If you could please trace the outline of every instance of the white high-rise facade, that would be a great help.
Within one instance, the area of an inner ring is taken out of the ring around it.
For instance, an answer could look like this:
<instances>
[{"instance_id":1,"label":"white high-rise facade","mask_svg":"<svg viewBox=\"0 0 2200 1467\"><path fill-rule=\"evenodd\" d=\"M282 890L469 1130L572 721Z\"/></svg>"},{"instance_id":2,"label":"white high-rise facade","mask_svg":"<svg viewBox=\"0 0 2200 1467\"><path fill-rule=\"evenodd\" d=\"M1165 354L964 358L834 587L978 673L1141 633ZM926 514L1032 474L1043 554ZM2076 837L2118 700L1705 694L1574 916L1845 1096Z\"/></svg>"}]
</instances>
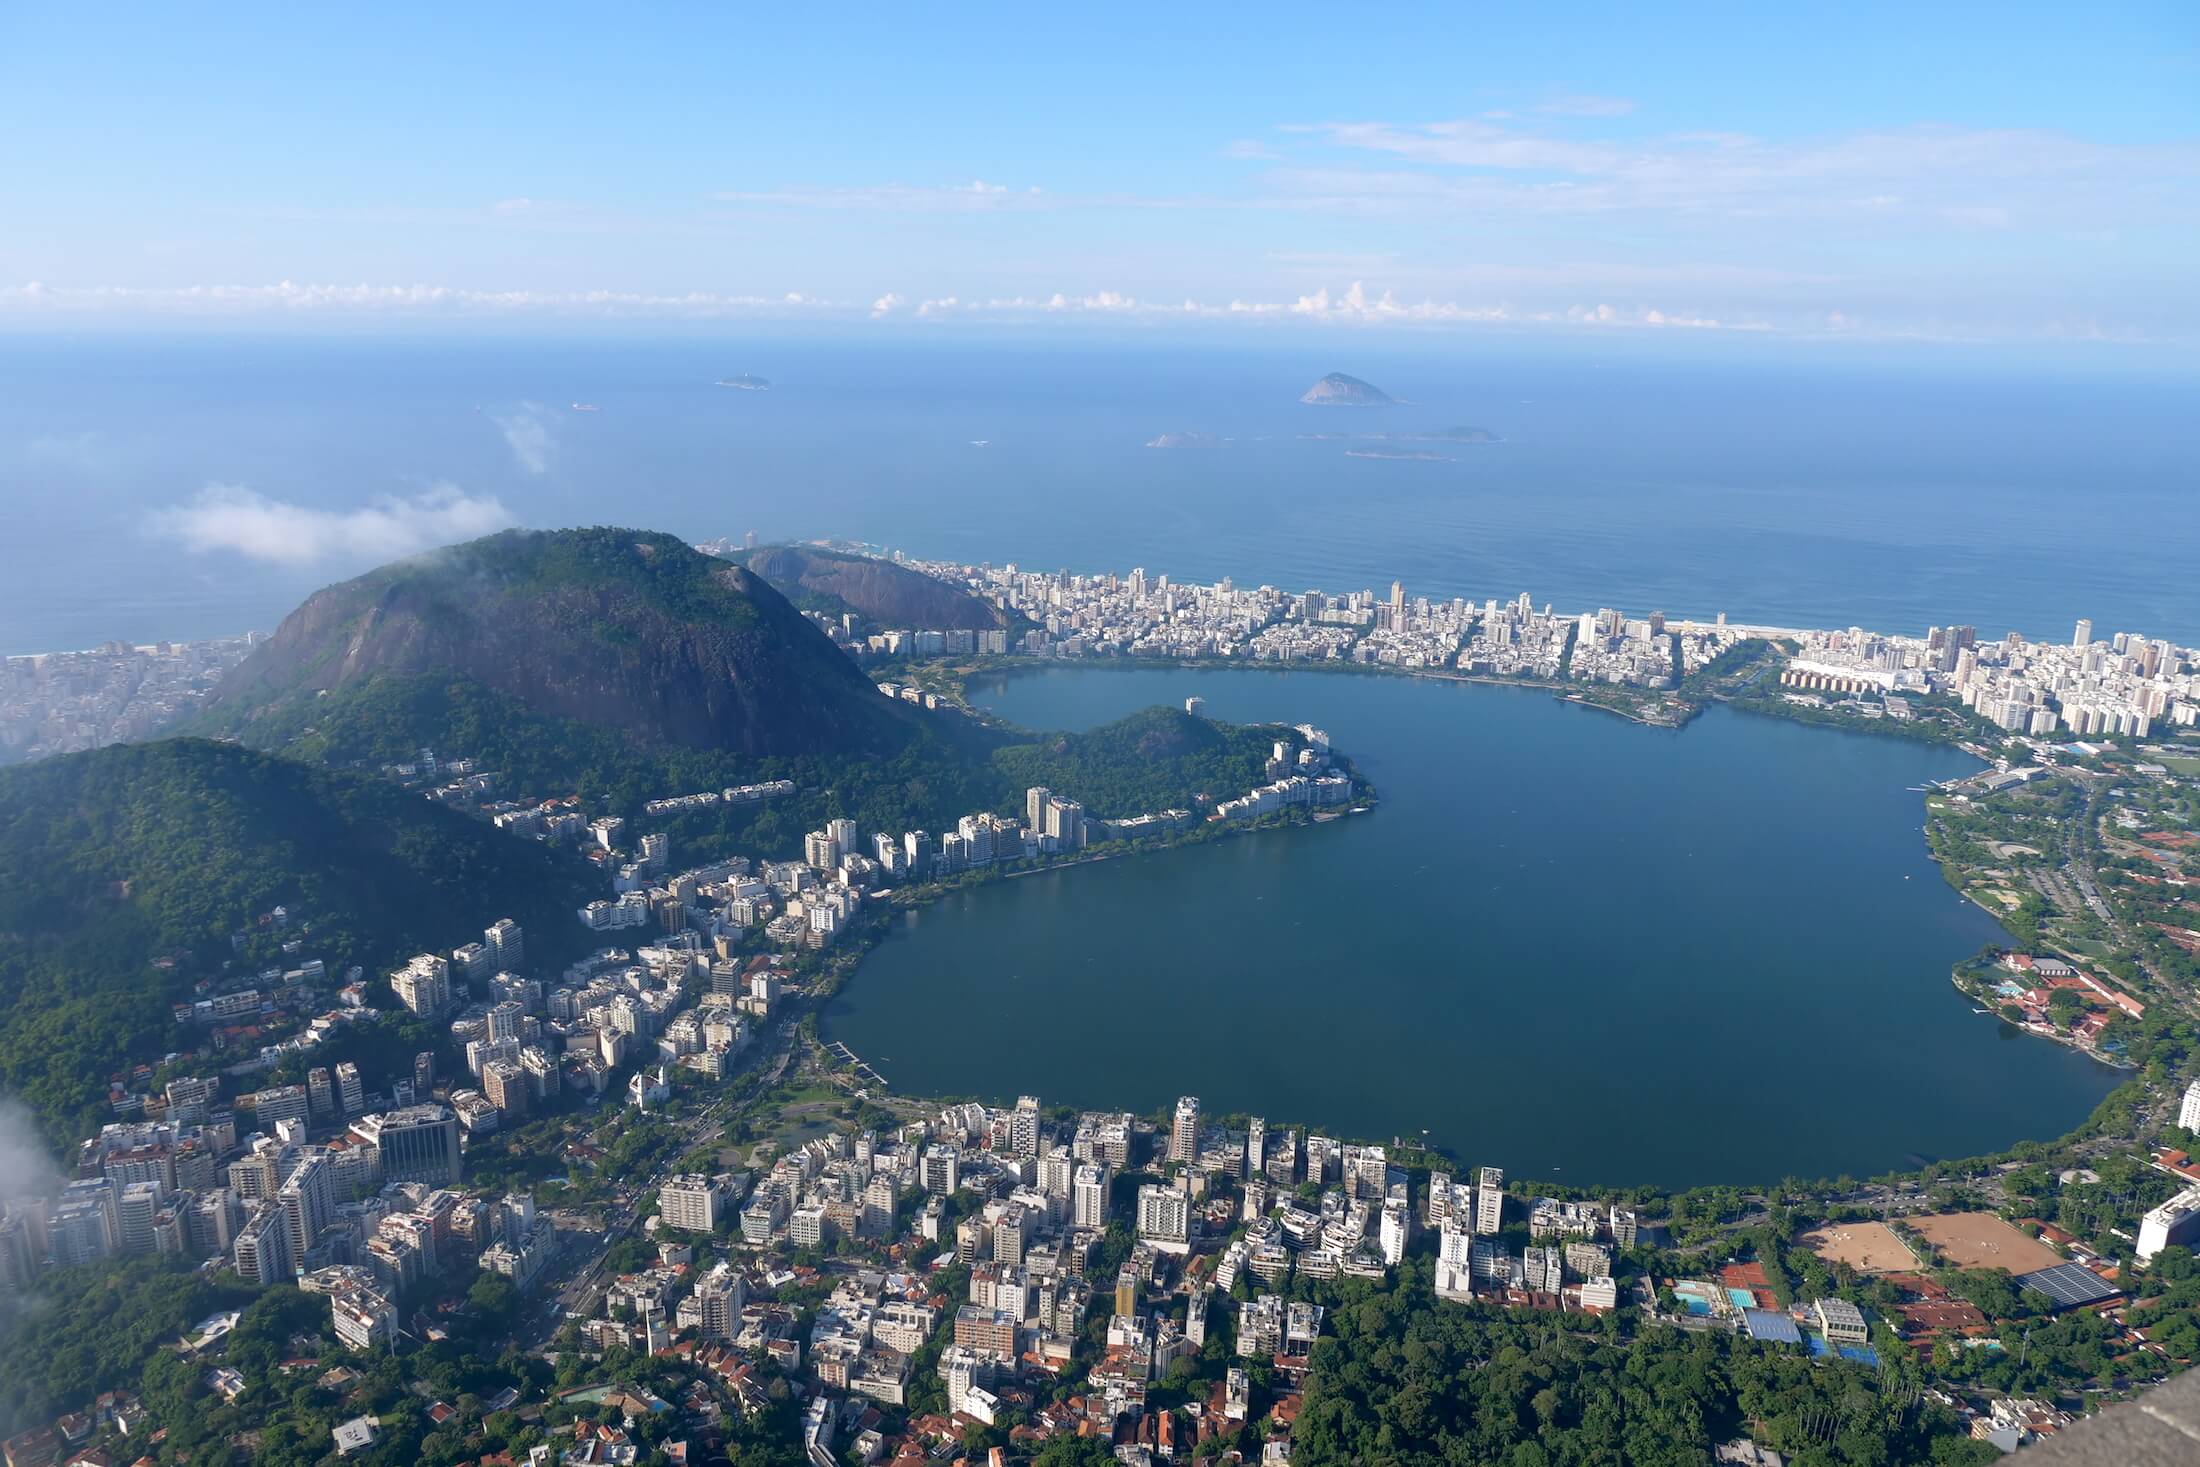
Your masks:
<instances>
[{"instance_id":1,"label":"white high-rise facade","mask_svg":"<svg viewBox=\"0 0 2200 1467\"><path fill-rule=\"evenodd\" d=\"M1138 1200L1137 1237L1161 1251L1179 1253L1188 1252L1190 1232L1190 1198L1183 1190L1146 1183L1139 1188Z\"/></svg>"},{"instance_id":2,"label":"white high-rise facade","mask_svg":"<svg viewBox=\"0 0 2200 1467\"><path fill-rule=\"evenodd\" d=\"M2179 1127L2189 1132L2200 1132L2200 1080L2195 1080L2187 1086L2182 1097L2177 1120Z\"/></svg>"},{"instance_id":3,"label":"white high-rise facade","mask_svg":"<svg viewBox=\"0 0 2200 1467\"><path fill-rule=\"evenodd\" d=\"M1084 1164L1077 1168L1072 1189L1072 1226L1079 1229L1103 1230L1106 1226L1108 1210L1110 1178L1107 1166L1095 1164Z\"/></svg>"},{"instance_id":4,"label":"white high-rise facade","mask_svg":"<svg viewBox=\"0 0 2200 1467\"><path fill-rule=\"evenodd\" d=\"M1475 1232L1482 1235L1494 1235L1501 1230L1502 1222L1504 1174L1501 1168L1485 1167L1479 1171L1476 1193L1476 1209Z\"/></svg>"},{"instance_id":5,"label":"white high-rise facade","mask_svg":"<svg viewBox=\"0 0 2200 1467\"><path fill-rule=\"evenodd\" d=\"M1199 1141L1200 1103L1196 1096L1183 1096L1177 1101L1174 1113L1169 1152L1170 1161L1190 1163L1197 1160Z\"/></svg>"}]
</instances>

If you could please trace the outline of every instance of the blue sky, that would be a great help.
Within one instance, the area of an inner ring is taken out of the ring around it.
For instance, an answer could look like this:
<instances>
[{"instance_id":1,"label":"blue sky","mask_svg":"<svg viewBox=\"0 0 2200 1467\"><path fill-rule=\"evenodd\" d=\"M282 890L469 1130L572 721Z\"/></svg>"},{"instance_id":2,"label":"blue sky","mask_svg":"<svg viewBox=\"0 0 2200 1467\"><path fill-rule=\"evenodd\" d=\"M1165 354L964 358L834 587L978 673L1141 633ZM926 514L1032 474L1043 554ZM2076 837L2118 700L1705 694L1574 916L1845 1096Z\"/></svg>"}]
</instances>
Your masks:
<instances>
[{"instance_id":1,"label":"blue sky","mask_svg":"<svg viewBox=\"0 0 2200 1467\"><path fill-rule=\"evenodd\" d=\"M978 320L1221 329L1313 324L1434 331L1767 331L1814 338L2141 342L2178 349L2200 339L2200 8L2189 4L1773 7L1381 7L952 7L247 7L132 11L16 3L0 19L0 322L709 319L753 317L880 330Z\"/></svg>"}]
</instances>

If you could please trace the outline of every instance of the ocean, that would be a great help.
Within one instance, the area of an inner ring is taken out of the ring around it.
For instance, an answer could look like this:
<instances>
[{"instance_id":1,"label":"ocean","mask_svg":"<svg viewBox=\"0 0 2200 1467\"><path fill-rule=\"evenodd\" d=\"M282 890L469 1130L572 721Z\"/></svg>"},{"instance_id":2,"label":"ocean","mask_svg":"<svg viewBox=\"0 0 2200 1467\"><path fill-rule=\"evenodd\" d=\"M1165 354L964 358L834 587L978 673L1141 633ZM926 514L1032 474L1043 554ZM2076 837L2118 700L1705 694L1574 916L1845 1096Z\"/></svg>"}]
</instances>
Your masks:
<instances>
[{"instance_id":1,"label":"ocean","mask_svg":"<svg viewBox=\"0 0 2200 1467\"><path fill-rule=\"evenodd\" d=\"M220 484L314 512L441 492L495 499L517 524L635 523L688 536L837 537L938 557L1345 590L1404 581L1409 594L1511 597L1523 590L1562 606L1911 631L1949 622L2060 639L2075 621L2200 643L2199 422L2191 378L2136 375L2099 362L2059 376L1945 351L1743 345L1674 351L1633 338L1442 337L1361 332L1255 338L1173 334L1101 339L927 335L922 330L815 340L731 333L545 338L504 335L0 336L0 653L268 629L307 592L384 559L385 546L323 524L324 555L289 562L184 546L167 511ZM1300 406L1297 394L1332 369L1369 379L1408 403L1368 410ZM1456 445L1423 436L1461 425L1490 430L1501 442ZM713 387L736 372L769 378L768 393ZM1148 448L1168 432L1213 440Z\"/></svg>"}]
</instances>

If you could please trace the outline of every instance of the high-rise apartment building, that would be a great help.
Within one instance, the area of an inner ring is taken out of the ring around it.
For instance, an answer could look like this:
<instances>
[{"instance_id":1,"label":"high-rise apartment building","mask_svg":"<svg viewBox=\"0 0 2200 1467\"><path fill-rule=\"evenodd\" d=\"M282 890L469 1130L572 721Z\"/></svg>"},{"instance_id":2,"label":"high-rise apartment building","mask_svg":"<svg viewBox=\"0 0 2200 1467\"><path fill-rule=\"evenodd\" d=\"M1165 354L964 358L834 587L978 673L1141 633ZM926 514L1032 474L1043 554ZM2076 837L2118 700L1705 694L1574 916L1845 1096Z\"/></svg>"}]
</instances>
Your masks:
<instances>
[{"instance_id":1,"label":"high-rise apartment building","mask_svg":"<svg viewBox=\"0 0 2200 1467\"><path fill-rule=\"evenodd\" d=\"M1501 1231L1504 1191L1504 1172L1501 1168L1485 1167L1480 1169L1477 1180L1475 1232L1482 1235L1493 1235Z\"/></svg>"},{"instance_id":2,"label":"high-rise apartment building","mask_svg":"<svg viewBox=\"0 0 2200 1467\"><path fill-rule=\"evenodd\" d=\"M660 1215L664 1226L694 1232L712 1232L729 1213L730 1202L728 1177L685 1172L669 1178L659 1192Z\"/></svg>"},{"instance_id":3,"label":"high-rise apartment building","mask_svg":"<svg viewBox=\"0 0 2200 1467\"><path fill-rule=\"evenodd\" d=\"M432 954L420 954L390 976L390 983L399 1002L414 1015L431 1018L441 1014L451 1001L450 967L447 960Z\"/></svg>"},{"instance_id":4,"label":"high-rise apartment building","mask_svg":"<svg viewBox=\"0 0 2200 1467\"><path fill-rule=\"evenodd\" d=\"M1079 1229L1104 1230L1107 1224L1111 1180L1107 1166L1089 1163L1077 1167L1072 1187L1072 1226Z\"/></svg>"},{"instance_id":5,"label":"high-rise apartment building","mask_svg":"<svg viewBox=\"0 0 2200 1467\"><path fill-rule=\"evenodd\" d=\"M484 931L484 944L493 953L497 970L516 973L522 970L524 963L524 940L522 926L511 918L503 918Z\"/></svg>"},{"instance_id":6,"label":"high-rise apartment building","mask_svg":"<svg viewBox=\"0 0 2200 1467\"><path fill-rule=\"evenodd\" d=\"M1183 1096L1177 1101L1174 1112L1169 1153L1169 1160L1177 1162L1190 1163L1197 1160L1199 1145L1200 1103L1196 1096Z\"/></svg>"},{"instance_id":7,"label":"high-rise apartment building","mask_svg":"<svg viewBox=\"0 0 2200 1467\"><path fill-rule=\"evenodd\" d=\"M1137 1237L1162 1251L1180 1253L1188 1251L1190 1236L1190 1197L1180 1188L1149 1184L1140 1186L1138 1196Z\"/></svg>"},{"instance_id":8,"label":"high-rise apartment building","mask_svg":"<svg viewBox=\"0 0 2200 1467\"><path fill-rule=\"evenodd\" d=\"M1018 1158L1036 1160L1038 1156L1041 1131L1041 1114L1040 1103L1037 1097L1026 1095L1019 1097L1009 1121L1011 1154Z\"/></svg>"},{"instance_id":9,"label":"high-rise apartment building","mask_svg":"<svg viewBox=\"0 0 2200 1467\"><path fill-rule=\"evenodd\" d=\"M456 1183L460 1171L459 1130L456 1116L442 1104L424 1103L363 1117L351 1125L351 1134L362 1143L376 1148L384 1182L419 1182L439 1186Z\"/></svg>"}]
</instances>

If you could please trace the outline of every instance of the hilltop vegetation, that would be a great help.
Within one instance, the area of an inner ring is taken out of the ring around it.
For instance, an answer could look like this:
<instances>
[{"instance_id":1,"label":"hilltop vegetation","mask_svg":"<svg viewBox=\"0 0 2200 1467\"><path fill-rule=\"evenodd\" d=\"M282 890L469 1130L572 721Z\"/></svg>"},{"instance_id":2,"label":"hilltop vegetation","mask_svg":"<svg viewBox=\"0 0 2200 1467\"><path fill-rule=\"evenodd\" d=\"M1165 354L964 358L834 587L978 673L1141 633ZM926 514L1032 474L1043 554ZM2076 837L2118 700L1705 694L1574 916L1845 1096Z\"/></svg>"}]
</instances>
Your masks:
<instances>
[{"instance_id":1,"label":"hilltop vegetation","mask_svg":"<svg viewBox=\"0 0 2200 1467\"><path fill-rule=\"evenodd\" d=\"M1264 766L1278 737L1287 742L1295 753L1304 741L1292 730L1225 725L1172 708L1156 706L1083 733L1053 734L999 748L991 759L1011 799L1031 785L1043 785L1082 802L1091 816L1118 818L1170 808L1193 809L1239 795L1265 780Z\"/></svg>"},{"instance_id":2,"label":"hilltop vegetation","mask_svg":"<svg viewBox=\"0 0 2200 1467\"><path fill-rule=\"evenodd\" d=\"M398 562L314 594L223 682L200 726L268 747L330 724L326 699L391 678L484 690L542 717L614 733L636 749L705 749L759 756L891 753L909 742L917 721L905 707L881 698L859 669L762 577L703 554L670 535L611 527L544 532L510 531ZM419 716L389 733L447 748L452 743L427 702L395 704Z\"/></svg>"},{"instance_id":3,"label":"hilltop vegetation","mask_svg":"<svg viewBox=\"0 0 2200 1467\"><path fill-rule=\"evenodd\" d=\"M353 962L373 968L422 949L454 947L500 916L515 917L553 953L558 938L577 931L571 909L595 892L584 866L390 786L204 740L178 739L69 755L0 773L0 1090L25 1100L55 1135L79 1136L99 1123L107 1077L128 1064L156 1060L185 1041L169 1013L202 980L288 961L280 941L304 937L298 957L320 957L335 974ZM282 933L258 922L277 906L287 907L294 925Z\"/></svg>"}]
</instances>

